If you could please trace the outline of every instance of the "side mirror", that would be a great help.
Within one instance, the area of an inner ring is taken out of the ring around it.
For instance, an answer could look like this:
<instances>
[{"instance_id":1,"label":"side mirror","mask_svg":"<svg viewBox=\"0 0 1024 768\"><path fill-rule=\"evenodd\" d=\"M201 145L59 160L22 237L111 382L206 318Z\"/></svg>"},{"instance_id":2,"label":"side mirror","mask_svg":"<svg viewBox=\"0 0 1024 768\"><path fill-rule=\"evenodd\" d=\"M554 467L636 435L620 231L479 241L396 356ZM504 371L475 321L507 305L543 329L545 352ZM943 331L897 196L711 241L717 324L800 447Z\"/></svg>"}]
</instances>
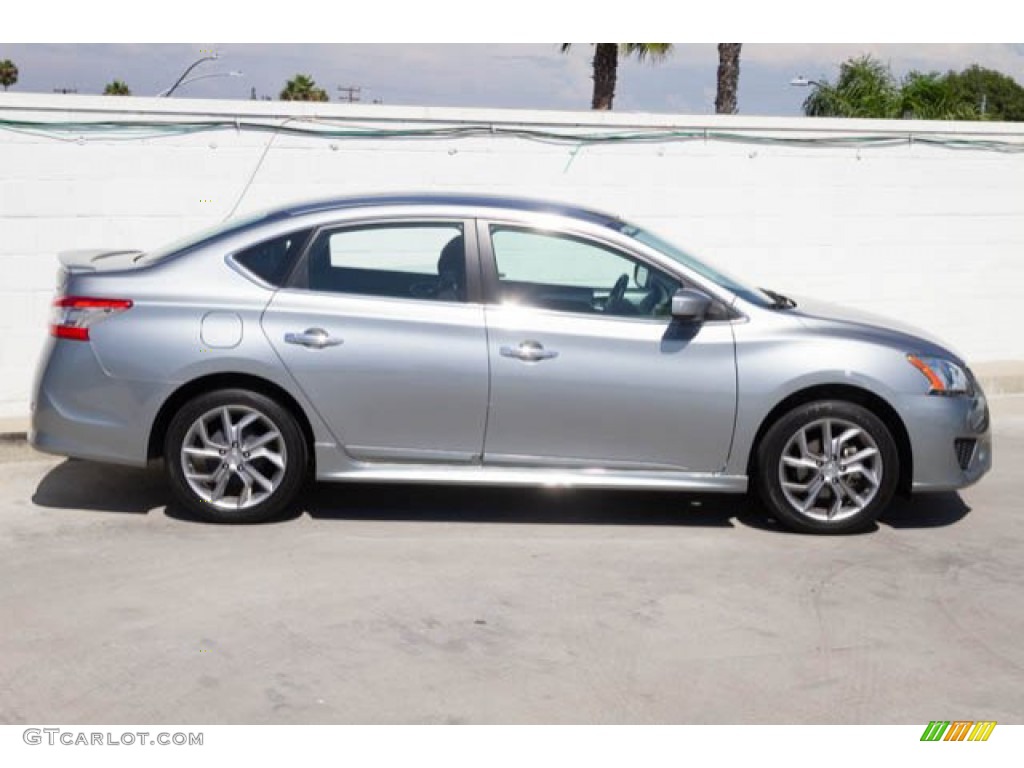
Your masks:
<instances>
[{"instance_id":1,"label":"side mirror","mask_svg":"<svg viewBox=\"0 0 1024 768\"><path fill-rule=\"evenodd\" d=\"M699 291L691 289L680 289L673 295L671 305L671 315L677 319L688 322L703 322L712 302L709 296Z\"/></svg>"}]
</instances>

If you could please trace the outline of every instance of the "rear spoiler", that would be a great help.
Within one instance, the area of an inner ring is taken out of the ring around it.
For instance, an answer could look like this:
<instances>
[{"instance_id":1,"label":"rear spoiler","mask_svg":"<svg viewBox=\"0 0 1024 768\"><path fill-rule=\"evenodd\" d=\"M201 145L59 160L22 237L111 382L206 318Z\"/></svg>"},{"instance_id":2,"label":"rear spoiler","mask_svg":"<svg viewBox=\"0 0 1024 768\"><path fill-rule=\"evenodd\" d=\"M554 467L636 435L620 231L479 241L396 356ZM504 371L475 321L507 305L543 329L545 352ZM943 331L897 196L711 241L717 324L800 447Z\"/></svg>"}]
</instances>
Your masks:
<instances>
[{"instance_id":1,"label":"rear spoiler","mask_svg":"<svg viewBox=\"0 0 1024 768\"><path fill-rule=\"evenodd\" d=\"M62 266L71 271L94 271L103 267L114 268L128 266L126 257L137 256L144 252L137 250L81 249L58 252L58 258ZM106 259L113 259L118 264L99 264Z\"/></svg>"}]
</instances>

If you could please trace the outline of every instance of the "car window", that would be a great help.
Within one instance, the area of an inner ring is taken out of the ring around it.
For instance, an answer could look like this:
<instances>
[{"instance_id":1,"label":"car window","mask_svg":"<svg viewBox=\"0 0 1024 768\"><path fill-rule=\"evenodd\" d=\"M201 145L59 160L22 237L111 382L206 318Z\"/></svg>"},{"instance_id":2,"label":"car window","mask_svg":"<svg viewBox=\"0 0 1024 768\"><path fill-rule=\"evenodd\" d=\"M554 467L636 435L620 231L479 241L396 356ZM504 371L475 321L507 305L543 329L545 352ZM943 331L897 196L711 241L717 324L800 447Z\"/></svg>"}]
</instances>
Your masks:
<instances>
[{"instance_id":1,"label":"car window","mask_svg":"<svg viewBox=\"0 0 1024 768\"><path fill-rule=\"evenodd\" d=\"M250 247L234 255L234 260L271 285L280 287L302 249L310 234L310 230L303 230L277 237Z\"/></svg>"},{"instance_id":2,"label":"car window","mask_svg":"<svg viewBox=\"0 0 1024 768\"><path fill-rule=\"evenodd\" d=\"M564 311L622 317L666 317L670 315L671 297L681 286L679 281L620 252L588 240L554 233L491 225L491 239L498 276L498 303L524 305Z\"/></svg>"},{"instance_id":3,"label":"car window","mask_svg":"<svg viewBox=\"0 0 1024 768\"><path fill-rule=\"evenodd\" d=\"M311 246L307 262L308 272L308 286L310 290L410 299L449 301L466 301L466 260L462 223L438 223L406 224L402 223L348 228L321 232Z\"/></svg>"}]
</instances>

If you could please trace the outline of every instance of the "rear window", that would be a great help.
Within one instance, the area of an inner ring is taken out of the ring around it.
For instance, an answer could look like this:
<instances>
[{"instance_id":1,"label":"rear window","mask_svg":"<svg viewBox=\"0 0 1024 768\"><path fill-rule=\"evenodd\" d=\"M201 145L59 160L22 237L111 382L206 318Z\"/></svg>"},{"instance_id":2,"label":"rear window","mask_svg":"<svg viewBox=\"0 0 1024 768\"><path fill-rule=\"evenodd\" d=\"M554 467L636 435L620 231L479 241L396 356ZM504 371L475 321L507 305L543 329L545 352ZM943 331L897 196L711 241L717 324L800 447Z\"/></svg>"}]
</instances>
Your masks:
<instances>
[{"instance_id":1,"label":"rear window","mask_svg":"<svg viewBox=\"0 0 1024 768\"><path fill-rule=\"evenodd\" d=\"M307 229L297 232L289 233L257 244L235 254L233 259L246 269L268 283L278 287L282 285L296 259L301 252L312 231Z\"/></svg>"}]
</instances>

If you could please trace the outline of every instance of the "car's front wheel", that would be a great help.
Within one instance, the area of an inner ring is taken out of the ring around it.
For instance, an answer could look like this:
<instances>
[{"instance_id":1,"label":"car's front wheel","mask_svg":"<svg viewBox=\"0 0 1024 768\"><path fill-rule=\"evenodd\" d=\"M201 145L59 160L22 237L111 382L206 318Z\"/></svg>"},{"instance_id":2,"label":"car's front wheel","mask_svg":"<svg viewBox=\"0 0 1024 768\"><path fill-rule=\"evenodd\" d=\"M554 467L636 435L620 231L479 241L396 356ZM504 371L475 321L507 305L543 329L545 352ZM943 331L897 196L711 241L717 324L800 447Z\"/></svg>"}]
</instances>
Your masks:
<instances>
[{"instance_id":1,"label":"car's front wheel","mask_svg":"<svg viewBox=\"0 0 1024 768\"><path fill-rule=\"evenodd\" d=\"M277 517L291 505L300 491L305 478L307 459L306 441L293 415L273 399L259 393L242 389L226 389L203 394L186 403L173 417L167 430L164 448L165 466L171 488L180 504L199 518L219 523L254 523Z\"/></svg>"},{"instance_id":2,"label":"car's front wheel","mask_svg":"<svg viewBox=\"0 0 1024 768\"><path fill-rule=\"evenodd\" d=\"M797 407L774 423L759 445L757 485L761 498L781 523L797 531L817 533L847 533L868 527L889 504L895 492L899 473L898 451L888 428L874 413L856 403L834 400L810 402Z\"/></svg>"}]
</instances>

